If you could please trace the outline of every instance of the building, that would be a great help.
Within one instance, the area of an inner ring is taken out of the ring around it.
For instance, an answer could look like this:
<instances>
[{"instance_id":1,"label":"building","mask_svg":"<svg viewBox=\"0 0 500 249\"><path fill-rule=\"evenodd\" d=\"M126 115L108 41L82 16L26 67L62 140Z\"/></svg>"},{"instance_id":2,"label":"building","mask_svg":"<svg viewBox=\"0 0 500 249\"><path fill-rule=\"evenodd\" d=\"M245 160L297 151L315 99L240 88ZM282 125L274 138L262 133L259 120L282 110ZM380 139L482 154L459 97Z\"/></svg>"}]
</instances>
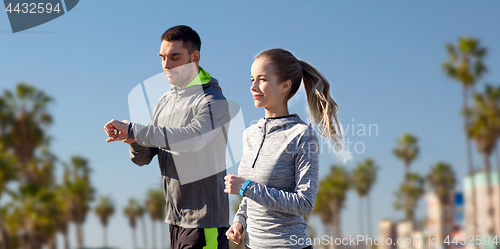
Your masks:
<instances>
[{"instance_id":1,"label":"building","mask_svg":"<svg viewBox=\"0 0 500 249\"><path fill-rule=\"evenodd\" d=\"M438 243L428 243L428 249L439 249L443 248L443 242L446 238L446 236L450 236L453 232L454 225L455 203L455 192L450 192L448 200L446 204L441 204L441 203L436 193L432 192L425 195L427 206L427 240L436 241Z\"/></svg>"},{"instance_id":2,"label":"building","mask_svg":"<svg viewBox=\"0 0 500 249\"><path fill-rule=\"evenodd\" d=\"M483 235L481 236L490 235L500 235L500 177L498 172L490 172L491 193L489 194L487 183L487 175L485 171L475 172L474 176L467 176L464 181L465 213L465 234L472 235ZM472 198L472 178L474 181L474 186L476 197L474 201ZM473 222L474 214L477 222L477 229L474 229ZM474 246L466 246L465 249L474 249ZM474 203L477 210L474 210ZM486 247L480 246L481 249ZM491 212L491 217L488 213Z\"/></svg>"},{"instance_id":3,"label":"building","mask_svg":"<svg viewBox=\"0 0 500 249\"><path fill-rule=\"evenodd\" d=\"M394 243L391 245L387 245L386 241L389 238L394 242L396 238L396 224L389 219L383 219L379 224L379 232L380 230L379 239L384 243L380 243L377 247L377 249L395 249Z\"/></svg>"}]
</instances>

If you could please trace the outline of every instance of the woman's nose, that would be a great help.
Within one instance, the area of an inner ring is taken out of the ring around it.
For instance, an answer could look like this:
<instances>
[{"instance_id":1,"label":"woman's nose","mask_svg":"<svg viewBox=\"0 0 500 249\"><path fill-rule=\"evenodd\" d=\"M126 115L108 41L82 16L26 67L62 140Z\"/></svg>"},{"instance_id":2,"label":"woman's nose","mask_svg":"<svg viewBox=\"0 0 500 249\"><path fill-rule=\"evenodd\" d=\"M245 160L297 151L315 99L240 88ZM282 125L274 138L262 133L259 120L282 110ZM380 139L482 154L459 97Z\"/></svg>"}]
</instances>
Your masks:
<instances>
[{"instance_id":1,"label":"woman's nose","mask_svg":"<svg viewBox=\"0 0 500 249\"><path fill-rule=\"evenodd\" d=\"M258 90L259 90L257 81L254 81L252 84L251 89L250 87L251 92L258 92Z\"/></svg>"}]
</instances>

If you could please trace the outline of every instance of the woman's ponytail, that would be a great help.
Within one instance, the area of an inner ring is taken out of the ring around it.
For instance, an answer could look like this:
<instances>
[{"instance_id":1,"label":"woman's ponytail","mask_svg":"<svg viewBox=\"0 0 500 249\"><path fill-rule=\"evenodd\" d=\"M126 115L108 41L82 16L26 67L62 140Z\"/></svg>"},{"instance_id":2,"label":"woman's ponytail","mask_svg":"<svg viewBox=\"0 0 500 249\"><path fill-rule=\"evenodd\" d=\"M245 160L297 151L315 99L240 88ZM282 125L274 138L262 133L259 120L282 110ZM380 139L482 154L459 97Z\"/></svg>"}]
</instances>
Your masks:
<instances>
[{"instance_id":1,"label":"woman's ponytail","mask_svg":"<svg viewBox=\"0 0 500 249\"><path fill-rule=\"evenodd\" d=\"M272 62L274 71L278 78L279 82L283 82L289 80L293 83L288 98L289 100L297 92L300 86L301 80L303 80L306 92L311 118L311 124L314 120L316 124L320 135L328 139L329 143L338 157L345 162L353 157L347 150L340 122L338 121L337 114L339 108L337 104L330 95L330 87L328 82L320 72L308 63L299 60L291 53L286 50L277 48L264 51L256 57L264 57L268 59Z\"/></svg>"},{"instance_id":2,"label":"woman's ponytail","mask_svg":"<svg viewBox=\"0 0 500 249\"><path fill-rule=\"evenodd\" d=\"M339 108L337 104L330 95L330 87L329 83L323 75L315 68L306 62L299 60L299 62L302 68L302 76L307 97L309 107L311 123L313 119L317 126L320 135L328 139L330 144L333 143L334 152L345 162L353 157L351 155L347 150L340 122L338 121L337 114ZM334 119L336 125L334 125Z\"/></svg>"}]
</instances>

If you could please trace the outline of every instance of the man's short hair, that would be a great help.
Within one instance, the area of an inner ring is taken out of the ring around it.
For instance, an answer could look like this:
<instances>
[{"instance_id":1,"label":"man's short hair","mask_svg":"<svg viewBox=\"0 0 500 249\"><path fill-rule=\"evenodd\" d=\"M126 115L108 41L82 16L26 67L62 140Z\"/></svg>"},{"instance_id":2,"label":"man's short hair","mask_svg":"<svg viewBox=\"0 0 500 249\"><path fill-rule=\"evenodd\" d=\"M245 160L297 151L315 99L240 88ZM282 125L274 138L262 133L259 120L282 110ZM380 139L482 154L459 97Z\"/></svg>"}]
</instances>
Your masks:
<instances>
[{"instance_id":1,"label":"man's short hair","mask_svg":"<svg viewBox=\"0 0 500 249\"><path fill-rule=\"evenodd\" d=\"M201 40L197 32L190 27L185 25L178 25L167 30L161 37L161 41L182 41L184 47L188 50L189 54L191 54L196 51L201 51Z\"/></svg>"}]
</instances>

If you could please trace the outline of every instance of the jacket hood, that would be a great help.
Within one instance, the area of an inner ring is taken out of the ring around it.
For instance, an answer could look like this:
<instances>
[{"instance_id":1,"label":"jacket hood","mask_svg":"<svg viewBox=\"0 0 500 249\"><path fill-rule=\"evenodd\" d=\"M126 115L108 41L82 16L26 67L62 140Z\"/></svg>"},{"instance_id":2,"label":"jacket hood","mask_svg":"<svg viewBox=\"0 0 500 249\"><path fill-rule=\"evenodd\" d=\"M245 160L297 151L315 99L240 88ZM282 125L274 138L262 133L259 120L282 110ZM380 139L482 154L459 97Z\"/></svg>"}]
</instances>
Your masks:
<instances>
[{"instance_id":1,"label":"jacket hood","mask_svg":"<svg viewBox=\"0 0 500 249\"><path fill-rule=\"evenodd\" d=\"M176 92L181 95L186 94L192 94L199 91L203 89L204 93L205 92L210 88L214 86L217 90L222 91L217 79L213 77L212 76L210 80L208 83L200 85L195 85L184 88L181 88L174 85L171 85L171 91Z\"/></svg>"},{"instance_id":2,"label":"jacket hood","mask_svg":"<svg viewBox=\"0 0 500 249\"><path fill-rule=\"evenodd\" d=\"M288 128L300 123L301 124L307 125L304 121L303 122L297 114L291 114L291 115L280 117L266 118L262 118L258 121L257 126L262 133L265 134L269 134L280 130L284 130L288 129Z\"/></svg>"}]
</instances>

